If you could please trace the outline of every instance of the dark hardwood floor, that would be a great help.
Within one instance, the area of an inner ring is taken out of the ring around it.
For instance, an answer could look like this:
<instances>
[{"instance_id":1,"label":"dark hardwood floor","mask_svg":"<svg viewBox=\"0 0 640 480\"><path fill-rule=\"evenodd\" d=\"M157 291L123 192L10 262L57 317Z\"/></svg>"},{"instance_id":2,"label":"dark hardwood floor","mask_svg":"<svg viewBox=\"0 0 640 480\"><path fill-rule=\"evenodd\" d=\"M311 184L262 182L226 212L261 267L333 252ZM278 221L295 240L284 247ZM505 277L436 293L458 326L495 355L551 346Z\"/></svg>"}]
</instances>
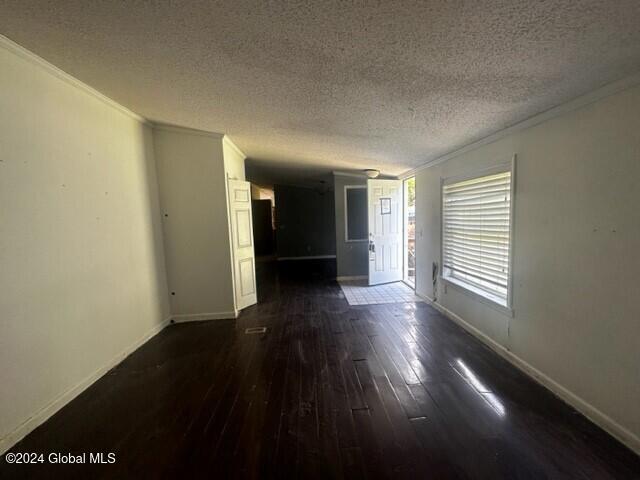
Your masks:
<instances>
[{"instance_id":1,"label":"dark hardwood floor","mask_svg":"<svg viewBox=\"0 0 640 480\"><path fill-rule=\"evenodd\" d=\"M260 304L244 311L237 321L215 321L173 325L161 332L12 449L12 452L70 453L115 452L116 463L104 465L0 465L0 478L282 478L567 479L640 479L640 458L424 303L349 307L326 264L307 262L303 265L259 264ZM266 334L245 334L246 327L267 326Z\"/></svg>"}]
</instances>

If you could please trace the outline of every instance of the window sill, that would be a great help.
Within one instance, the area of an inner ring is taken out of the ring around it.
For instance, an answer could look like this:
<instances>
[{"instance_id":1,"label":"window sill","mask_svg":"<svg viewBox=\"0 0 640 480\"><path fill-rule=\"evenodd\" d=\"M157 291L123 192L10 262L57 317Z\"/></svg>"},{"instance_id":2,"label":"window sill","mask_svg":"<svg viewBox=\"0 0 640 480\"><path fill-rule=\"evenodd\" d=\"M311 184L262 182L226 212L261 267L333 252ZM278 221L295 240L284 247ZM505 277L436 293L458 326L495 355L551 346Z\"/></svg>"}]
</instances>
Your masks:
<instances>
[{"instance_id":1,"label":"window sill","mask_svg":"<svg viewBox=\"0 0 640 480\"><path fill-rule=\"evenodd\" d=\"M445 285L449 285L465 294L503 314L513 318L514 316L514 310L499 299L484 291L474 286L455 278L441 276L440 278L444 281Z\"/></svg>"}]
</instances>

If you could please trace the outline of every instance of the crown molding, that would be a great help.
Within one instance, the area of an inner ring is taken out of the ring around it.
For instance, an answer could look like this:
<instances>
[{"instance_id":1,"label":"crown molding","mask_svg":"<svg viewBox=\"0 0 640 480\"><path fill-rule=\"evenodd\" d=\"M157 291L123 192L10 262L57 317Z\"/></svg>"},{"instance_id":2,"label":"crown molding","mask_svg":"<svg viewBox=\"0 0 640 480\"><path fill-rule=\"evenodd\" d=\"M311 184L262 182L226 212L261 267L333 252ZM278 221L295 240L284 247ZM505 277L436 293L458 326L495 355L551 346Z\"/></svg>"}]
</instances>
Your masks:
<instances>
[{"instance_id":1,"label":"crown molding","mask_svg":"<svg viewBox=\"0 0 640 480\"><path fill-rule=\"evenodd\" d=\"M640 71L624 78L605 85L597 89L535 115L513 125L443 155L434 158L418 166L403 173L397 177L403 179L414 175L420 171L437 165L480 147L494 142L514 133L524 130L579 109L595 102L633 87L640 85Z\"/></svg>"},{"instance_id":2,"label":"crown molding","mask_svg":"<svg viewBox=\"0 0 640 480\"><path fill-rule=\"evenodd\" d=\"M362 178L366 179L367 178L366 174L362 173L340 172L342 171L332 171L333 176L342 176L349 177Z\"/></svg>"},{"instance_id":3,"label":"crown molding","mask_svg":"<svg viewBox=\"0 0 640 480\"><path fill-rule=\"evenodd\" d=\"M210 137L218 139L223 139L224 134L195 129L159 122L151 122L152 128L155 130L166 131L187 134L191 135L200 136Z\"/></svg>"},{"instance_id":4,"label":"crown molding","mask_svg":"<svg viewBox=\"0 0 640 480\"><path fill-rule=\"evenodd\" d=\"M93 88L69 74L42 58L6 37L0 34L0 47L31 63L31 64L39 67L48 73L76 88L100 100L109 106L130 117L142 123L147 124L151 123L147 119L130 110Z\"/></svg>"},{"instance_id":5,"label":"crown molding","mask_svg":"<svg viewBox=\"0 0 640 480\"><path fill-rule=\"evenodd\" d=\"M233 141L226 135L224 135L223 139L223 143L230 147L233 150L242 157L244 161L247 157Z\"/></svg>"}]
</instances>

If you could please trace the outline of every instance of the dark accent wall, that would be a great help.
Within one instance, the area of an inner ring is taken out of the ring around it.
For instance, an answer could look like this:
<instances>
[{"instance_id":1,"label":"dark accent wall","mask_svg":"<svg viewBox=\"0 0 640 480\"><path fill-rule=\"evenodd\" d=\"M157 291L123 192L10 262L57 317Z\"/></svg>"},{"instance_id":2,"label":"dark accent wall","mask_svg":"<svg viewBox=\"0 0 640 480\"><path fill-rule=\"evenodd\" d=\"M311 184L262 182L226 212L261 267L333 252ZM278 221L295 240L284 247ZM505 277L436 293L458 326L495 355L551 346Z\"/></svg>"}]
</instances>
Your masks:
<instances>
[{"instance_id":1,"label":"dark accent wall","mask_svg":"<svg viewBox=\"0 0 640 480\"><path fill-rule=\"evenodd\" d=\"M275 200L276 244L278 257L297 257L335 255L336 251L334 193L329 187L311 188L279 185L274 185Z\"/></svg>"},{"instance_id":2,"label":"dark accent wall","mask_svg":"<svg viewBox=\"0 0 640 480\"><path fill-rule=\"evenodd\" d=\"M255 254L259 256L264 255L269 255L275 253L274 236L274 232L272 226L272 211L271 200L252 200L252 209L253 231L255 250Z\"/></svg>"},{"instance_id":3,"label":"dark accent wall","mask_svg":"<svg viewBox=\"0 0 640 480\"><path fill-rule=\"evenodd\" d=\"M368 239L368 225L367 188L344 188L345 195L345 211L346 241L360 241Z\"/></svg>"},{"instance_id":4,"label":"dark accent wall","mask_svg":"<svg viewBox=\"0 0 640 480\"><path fill-rule=\"evenodd\" d=\"M341 277L350 276L364 276L368 275L368 241L356 242L347 242L345 239L345 203L344 205L345 186L353 185L366 186L367 184L366 178L361 178L348 176L334 175L334 182L336 222L336 252L337 276Z\"/></svg>"}]
</instances>

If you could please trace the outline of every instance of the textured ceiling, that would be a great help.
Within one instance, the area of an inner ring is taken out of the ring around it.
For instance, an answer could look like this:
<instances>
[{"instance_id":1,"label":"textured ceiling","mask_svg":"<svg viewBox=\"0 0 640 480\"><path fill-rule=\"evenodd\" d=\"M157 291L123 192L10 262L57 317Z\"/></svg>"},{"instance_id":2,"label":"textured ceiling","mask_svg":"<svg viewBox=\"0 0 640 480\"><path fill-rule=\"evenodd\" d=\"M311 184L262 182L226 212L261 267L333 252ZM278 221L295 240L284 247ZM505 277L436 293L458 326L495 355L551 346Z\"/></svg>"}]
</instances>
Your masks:
<instances>
[{"instance_id":1,"label":"textured ceiling","mask_svg":"<svg viewBox=\"0 0 640 480\"><path fill-rule=\"evenodd\" d=\"M640 0L593 1L389 1L350 2L316 1L196 1L172 2L56 0L0 0L0 32L127 107L149 119L228 134L260 169L274 163L344 169L374 167L395 175L572 98L640 70Z\"/></svg>"}]
</instances>

